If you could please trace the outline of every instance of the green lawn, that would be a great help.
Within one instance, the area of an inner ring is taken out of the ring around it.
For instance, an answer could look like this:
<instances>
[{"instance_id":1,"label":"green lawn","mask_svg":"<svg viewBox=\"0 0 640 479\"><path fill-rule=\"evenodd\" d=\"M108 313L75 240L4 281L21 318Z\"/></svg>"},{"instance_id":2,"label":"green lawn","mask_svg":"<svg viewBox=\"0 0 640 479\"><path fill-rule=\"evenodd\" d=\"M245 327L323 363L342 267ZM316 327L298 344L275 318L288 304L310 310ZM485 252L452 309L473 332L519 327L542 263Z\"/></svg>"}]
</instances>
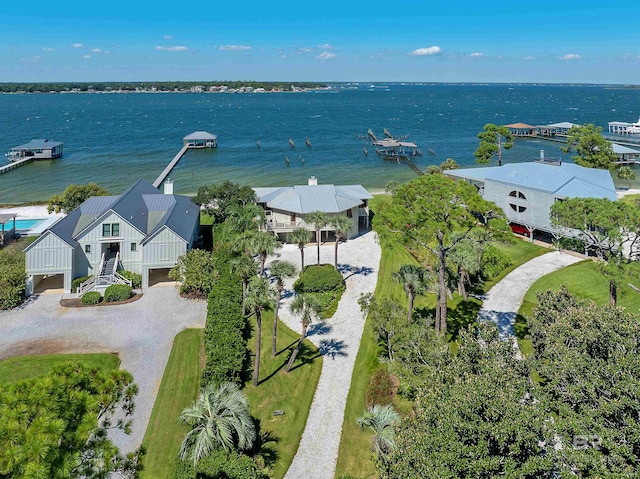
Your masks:
<instances>
[{"instance_id":1,"label":"green lawn","mask_svg":"<svg viewBox=\"0 0 640 479\"><path fill-rule=\"evenodd\" d=\"M44 375L48 372L55 366L72 363L105 370L110 370L117 369L120 364L120 360L116 354L59 354L57 355L21 356L10 358L0 361L0 383L16 382L20 380L35 378Z\"/></svg>"},{"instance_id":2,"label":"green lawn","mask_svg":"<svg viewBox=\"0 0 640 479\"><path fill-rule=\"evenodd\" d=\"M526 355L532 352L530 340L526 338L527 333L526 322L526 317L531 315L533 309L537 304L536 293L549 290L557 291L564 284L572 294L581 299L591 300L599 304L608 304L609 298L608 281L596 270L595 265L590 259L567 267L544 276L536 281L526 293L516 321L516 333L522 353ZM632 283L640 287L640 282L637 277L628 277L618 292L618 306L624 306L630 312L637 314L640 310L640 294L626 284Z\"/></svg>"},{"instance_id":3,"label":"green lawn","mask_svg":"<svg viewBox=\"0 0 640 479\"><path fill-rule=\"evenodd\" d=\"M178 452L182 441L188 429L178 423L178 418L183 409L191 404L197 396L199 388L202 368L202 345L203 329L188 329L181 332L175 337L172 349L163 376L148 426L143 440L143 444L147 450L144 460L143 478L156 479L168 479L172 477Z\"/></svg>"},{"instance_id":4,"label":"green lawn","mask_svg":"<svg viewBox=\"0 0 640 479\"><path fill-rule=\"evenodd\" d=\"M337 478L346 475L362 478L376 478L376 472L370 453L370 434L358 428L355 421L365 410L365 393L369 379L380 365L378 358L380 351L372 325L367 321L358 353L346 406L336 474ZM406 295L401 285L392 281L392 275L403 264L419 264L415 258L403 247L398 243L387 243L382 245L382 254L377 285L374 293L376 297L391 297L405 303ZM448 322L450 339L455 339L457 331L474 320L481 305L480 301L471 298L465 302L456 294L452 300L448 301ZM483 289L487 290L517 266L549 250L516 238L513 244L503 245L498 243L497 247L508 254L512 260L512 265L495 279L485 282ZM436 301L434 294L416 297L415 309L434 310ZM374 213L381 203L390 199L389 195L375 195L369 204ZM402 411L407 405L398 397L394 406ZM451 347L456 348L453 341Z\"/></svg>"},{"instance_id":5,"label":"green lawn","mask_svg":"<svg viewBox=\"0 0 640 479\"><path fill-rule=\"evenodd\" d=\"M294 347L299 338L300 333L291 330L280 322L278 329L277 354L275 358L271 358L271 333L273 321L273 312L266 312L263 317L262 327L261 360L259 385L254 388L249 380L244 390L249 399L251 414L259 420L261 433L266 433L273 438L273 442L266 443L267 450L263 452L263 457L270 456L275 459L272 469L272 478L279 479L283 477L291 463L299 445L322 368L322 358L316 348L308 341L303 342L304 346L289 373L284 372L290 349ZM255 351L255 335L250 342L251 351ZM283 410L285 415L272 416L275 410ZM255 319L252 325L255 332Z\"/></svg>"},{"instance_id":6,"label":"green lawn","mask_svg":"<svg viewBox=\"0 0 640 479\"><path fill-rule=\"evenodd\" d=\"M620 198L619 201L633 205L635 204L635 200L640 198L640 194L635 194L633 195L626 195Z\"/></svg>"}]
</instances>

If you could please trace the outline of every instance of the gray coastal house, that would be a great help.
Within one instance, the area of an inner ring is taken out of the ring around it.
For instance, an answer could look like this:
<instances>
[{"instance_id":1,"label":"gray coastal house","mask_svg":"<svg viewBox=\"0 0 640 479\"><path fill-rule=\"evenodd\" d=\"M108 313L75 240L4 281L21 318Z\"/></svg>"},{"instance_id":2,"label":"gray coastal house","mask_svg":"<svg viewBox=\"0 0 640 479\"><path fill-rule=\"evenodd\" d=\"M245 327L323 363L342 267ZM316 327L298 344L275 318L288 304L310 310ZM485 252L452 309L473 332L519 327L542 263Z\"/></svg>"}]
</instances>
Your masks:
<instances>
[{"instance_id":1,"label":"gray coastal house","mask_svg":"<svg viewBox=\"0 0 640 479\"><path fill-rule=\"evenodd\" d=\"M72 281L76 277L93 276L83 286L83 291L105 287L110 284L124 282L118 273L118 269L131 271L142 275L142 288L149 286L149 273L153 270L167 270L175 265L178 257L192 247L199 234L199 207L187 197L173 194L173 184L166 181L164 194L144 180L139 180L119 196L91 197L70 213L46 229L39 238L26 248L27 293L31 294L40 280L53 275L62 275L64 279L64 293L71 293Z\"/></svg>"},{"instance_id":2,"label":"gray coastal house","mask_svg":"<svg viewBox=\"0 0 640 479\"><path fill-rule=\"evenodd\" d=\"M535 230L556 234L550 220L550 208L555 202L574 197L597 198L605 198L613 201L617 200L615 188L610 172L606 170L582 167L572 163L566 163L558 161L541 160L532 162L506 164L502 166L448 170L443 173L450 177L463 180L476 186L485 199L493 202L503 210L509 222L524 226L532 238Z\"/></svg>"},{"instance_id":3,"label":"gray coastal house","mask_svg":"<svg viewBox=\"0 0 640 479\"><path fill-rule=\"evenodd\" d=\"M310 177L307 185L298 185L286 187L265 187L253 188L257 197L257 201L265 211L266 220L261 230L275 233L282 241L287 241L288 234L297 228L305 228L313 231L315 226L306 222L306 215L312 212L319 211L326 213L329 217L341 215L351 219L352 225L348 238L352 238L358 235L360 228L369 228L369 215L368 200L374 197L361 185L318 185L316 177ZM321 230L325 235L333 229L329 225Z\"/></svg>"}]
</instances>

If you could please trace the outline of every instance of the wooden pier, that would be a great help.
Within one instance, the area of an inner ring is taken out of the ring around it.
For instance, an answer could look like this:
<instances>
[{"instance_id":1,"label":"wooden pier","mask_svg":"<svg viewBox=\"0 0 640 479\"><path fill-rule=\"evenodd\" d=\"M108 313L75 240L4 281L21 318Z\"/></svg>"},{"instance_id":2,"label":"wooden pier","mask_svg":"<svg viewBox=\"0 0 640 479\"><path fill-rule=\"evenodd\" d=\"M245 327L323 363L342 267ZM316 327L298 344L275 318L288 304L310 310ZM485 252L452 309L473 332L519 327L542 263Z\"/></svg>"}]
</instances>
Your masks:
<instances>
[{"instance_id":1,"label":"wooden pier","mask_svg":"<svg viewBox=\"0 0 640 479\"><path fill-rule=\"evenodd\" d=\"M181 149L157 178L153 183L154 187L158 188L171 172L176 165L187 151L187 150L191 148L189 145L185 144Z\"/></svg>"},{"instance_id":2,"label":"wooden pier","mask_svg":"<svg viewBox=\"0 0 640 479\"><path fill-rule=\"evenodd\" d=\"M30 157L26 157L19 159L21 160L14 161L8 164L1 167L0 168L0 174L6 173L7 172L15 168L17 168L26 164L30 162L36 158L33 156L28 156Z\"/></svg>"}]
</instances>

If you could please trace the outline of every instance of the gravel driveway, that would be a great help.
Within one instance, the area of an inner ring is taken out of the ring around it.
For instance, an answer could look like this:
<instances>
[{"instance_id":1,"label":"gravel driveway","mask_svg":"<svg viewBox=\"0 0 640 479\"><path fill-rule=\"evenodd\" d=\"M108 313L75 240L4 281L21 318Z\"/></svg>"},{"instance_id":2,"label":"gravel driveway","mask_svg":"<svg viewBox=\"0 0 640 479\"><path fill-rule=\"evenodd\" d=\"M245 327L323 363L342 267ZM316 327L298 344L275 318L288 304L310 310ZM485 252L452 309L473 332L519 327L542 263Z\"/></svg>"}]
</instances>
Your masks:
<instances>
[{"instance_id":1,"label":"gravel driveway","mask_svg":"<svg viewBox=\"0 0 640 479\"><path fill-rule=\"evenodd\" d=\"M298 451L286 475L285 479L332 479L335 472L347 397L350 387L352 374L362 335L365 320L357 302L360 294L374 291L377 281L381 252L375 233L371 232L339 245L339 268L346 279L346 288L334 317L320 325L310 326L308 337L320 350L323 355L323 364L321 374ZM289 293L282 303L280 317L285 324L295 331L300 331L300 319L291 315L289 305L293 296ZM300 269L300 251L295 245L285 245L280 251L277 259L292 261ZM321 245L320 263L334 263L334 244ZM316 246L305 247L305 264L315 264L317 260ZM290 292L292 288L293 278L285 282L285 288Z\"/></svg>"},{"instance_id":2,"label":"gravel driveway","mask_svg":"<svg viewBox=\"0 0 640 479\"><path fill-rule=\"evenodd\" d=\"M184 328L204 328L207 302L188 301L181 298L174 287L149 288L140 300L124 305L84 308L66 308L59 305L61 294L44 294L32 299L20 309L0 313L0 359L18 355L99 352L116 352L122 361L121 367L131 372L140 391L135 399L134 420L131 435L116 432L112 437L122 452L132 451L141 444L175 336Z\"/></svg>"},{"instance_id":3,"label":"gravel driveway","mask_svg":"<svg viewBox=\"0 0 640 479\"><path fill-rule=\"evenodd\" d=\"M505 338L514 336L515 318L526 293L537 280L545 275L585 259L559 251L554 251L537 257L516 268L503 279L491 288L484 298L482 307L479 313L479 319L495 322L498 326L501 337Z\"/></svg>"}]
</instances>

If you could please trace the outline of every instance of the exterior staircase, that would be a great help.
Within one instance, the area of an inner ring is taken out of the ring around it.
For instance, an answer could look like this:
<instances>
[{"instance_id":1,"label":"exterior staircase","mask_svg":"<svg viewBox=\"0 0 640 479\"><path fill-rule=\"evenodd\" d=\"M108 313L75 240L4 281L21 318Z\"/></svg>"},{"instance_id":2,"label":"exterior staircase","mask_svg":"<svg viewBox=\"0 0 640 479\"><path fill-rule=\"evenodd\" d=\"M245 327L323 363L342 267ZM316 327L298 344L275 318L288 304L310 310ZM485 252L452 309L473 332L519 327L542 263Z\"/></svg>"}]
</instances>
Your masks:
<instances>
[{"instance_id":1,"label":"exterior staircase","mask_svg":"<svg viewBox=\"0 0 640 479\"><path fill-rule=\"evenodd\" d=\"M85 293L89 291L98 291L103 292L109 286L115 284L126 284L130 286L132 285L131 281L125 278L117 272L119 265L120 267L119 252L114 255L106 259L104 253L103 253L98 271L98 275L90 277L77 288L77 297L80 298Z\"/></svg>"}]
</instances>

